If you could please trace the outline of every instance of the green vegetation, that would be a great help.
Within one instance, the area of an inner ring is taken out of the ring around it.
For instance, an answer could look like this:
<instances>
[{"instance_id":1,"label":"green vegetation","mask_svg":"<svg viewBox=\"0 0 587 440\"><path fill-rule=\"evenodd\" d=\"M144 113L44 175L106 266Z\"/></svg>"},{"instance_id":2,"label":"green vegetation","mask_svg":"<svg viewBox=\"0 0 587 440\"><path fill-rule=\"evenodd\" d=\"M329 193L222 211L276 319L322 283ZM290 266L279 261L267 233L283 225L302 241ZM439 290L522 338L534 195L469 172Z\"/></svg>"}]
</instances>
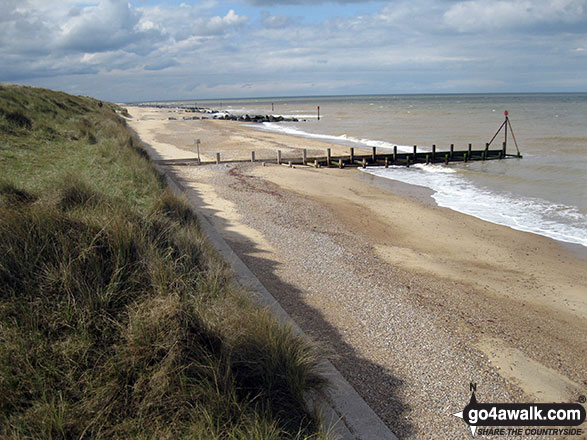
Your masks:
<instances>
[{"instance_id":1,"label":"green vegetation","mask_svg":"<svg viewBox=\"0 0 587 440\"><path fill-rule=\"evenodd\" d=\"M306 340L293 335L289 328L278 325L268 313L255 307L231 283L229 267L211 250L186 202L170 193L120 116L121 109L111 103L39 89L0 84L0 438L154 438L251 439L325 438L314 415L305 407L304 395L322 390L327 384L317 371L317 352Z\"/></svg>"}]
</instances>

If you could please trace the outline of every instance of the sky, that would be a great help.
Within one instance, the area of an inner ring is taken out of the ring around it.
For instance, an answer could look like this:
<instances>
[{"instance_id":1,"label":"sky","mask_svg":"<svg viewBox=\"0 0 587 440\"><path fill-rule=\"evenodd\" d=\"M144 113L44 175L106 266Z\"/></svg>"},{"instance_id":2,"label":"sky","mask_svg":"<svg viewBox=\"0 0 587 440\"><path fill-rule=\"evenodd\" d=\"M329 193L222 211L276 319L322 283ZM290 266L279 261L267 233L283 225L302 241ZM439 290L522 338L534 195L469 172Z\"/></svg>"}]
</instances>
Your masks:
<instances>
[{"instance_id":1,"label":"sky","mask_svg":"<svg viewBox=\"0 0 587 440\"><path fill-rule=\"evenodd\" d=\"M339 0L235 0L231 1L119 0L0 0L0 81L45 87L117 102L189 99L366 94L433 93L552 92L587 92L587 0L403 0L385 1Z\"/></svg>"}]
</instances>

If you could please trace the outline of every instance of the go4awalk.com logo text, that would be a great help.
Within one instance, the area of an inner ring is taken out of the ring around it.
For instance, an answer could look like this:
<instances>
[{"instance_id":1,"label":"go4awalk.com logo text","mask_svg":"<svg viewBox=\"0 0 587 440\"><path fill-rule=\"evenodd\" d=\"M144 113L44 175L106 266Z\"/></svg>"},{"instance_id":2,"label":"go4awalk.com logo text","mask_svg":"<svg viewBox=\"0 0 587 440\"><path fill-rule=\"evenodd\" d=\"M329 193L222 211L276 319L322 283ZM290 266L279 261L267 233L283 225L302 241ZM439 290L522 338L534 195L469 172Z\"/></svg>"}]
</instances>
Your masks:
<instances>
[{"instance_id":1,"label":"go4awalk.com logo text","mask_svg":"<svg viewBox=\"0 0 587 440\"><path fill-rule=\"evenodd\" d=\"M580 426L585 422L586 412L584 407L585 397L581 396L578 403L478 403L475 395L476 384L470 383L470 389L472 393L469 402L462 411L452 415L463 419L468 424L473 435L524 436L538 436L542 435L549 436L573 436L586 434L587 430Z\"/></svg>"}]
</instances>

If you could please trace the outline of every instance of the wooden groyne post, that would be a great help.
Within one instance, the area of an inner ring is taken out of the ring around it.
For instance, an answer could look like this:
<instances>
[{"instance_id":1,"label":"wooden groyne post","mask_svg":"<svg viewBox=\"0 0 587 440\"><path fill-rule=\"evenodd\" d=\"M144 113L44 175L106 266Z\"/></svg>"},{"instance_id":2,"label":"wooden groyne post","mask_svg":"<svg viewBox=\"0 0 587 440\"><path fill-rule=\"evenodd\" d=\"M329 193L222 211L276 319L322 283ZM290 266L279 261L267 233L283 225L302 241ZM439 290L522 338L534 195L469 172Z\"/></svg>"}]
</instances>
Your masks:
<instances>
[{"instance_id":1,"label":"wooden groyne post","mask_svg":"<svg viewBox=\"0 0 587 440\"><path fill-rule=\"evenodd\" d=\"M197 156L198 164L201 164L200 151L200 144L201 142L199 138L197 139L196 140Z\"/></svg>"},{"instance_id":2,"label":"wooden groyne post","mask_svg":"<svg viewBox=\"0 0 587 440\"><path fill-rule=\"evenodd\" d=\"M354 148L350 148L350 155L333 155L331 148L325 150L326 156L322 155L318 157L308 157L306 148L302 150L303 158L288 158L286 162L291 161L292 165L301 164L318 167L325 165L331 167L336 166L340 167L345 165L365 167L369 165L407 165L423 163L432 164L436 163L465 162L484 160L495 160L513 158L522 158L521 154L503 154L507 146L502 144L499 149L489 150L487 143L483 149L473 149L471 144L456 152L454 144L450 144L450 151L439 151L434 144L431 151L425 151L417 146L413 146L413 150L406 152L397 152L398 146L393 146L393 154L384 152L380 153L373 149L369 152L364 151L357 154ZM198 157L193 158L162 160L158 160L158 164L183 166L200 165ZM238 159L228 160L228 162L257 162L256 152L252 151L249 159ZM281 150L275 150L276 158L267 162L282 164L284 159ZM221 164L221 153L217 152L214 159L200 164Z\"/></svg>"},{"instance_id":3,"label":"wooden groyne post","mask_svg":"<svg viewBox=\"0 0 587 440\"><path fill-rule=\"evenodd\" d=\"M348 157L348 165L353 166L365 167L369 165L383 165L387 166L391 165L430 164L439 163L462 162L496 160L514 158L522 158L519 148L508 118L508 112L505 111L506 119L491 141L485 144L484 148L474 149L470 142L465 148L455 151L455 144L450 144L449 151L438 151L436 143L432 145L431 151L426 151L414 144L412 151L398 152L398 145L393 145L393 154L384 151L378 154L377 147L371 146L371 152L362 150L357 154L354 147L350 147L350 155L333 155L331 148L326 149L326 158L322 155L318 157L308 157L307 149L302 149L302 159L288 158L288 164L294 165L299 164L313 166L317 168L326 164L327 167L345 167ZM185 166L211 164L221 164L220 152L216 152L215 160L201 162L200 157L178 159L158 160L157 163L165 165ZM503 128L505 128L506 139L498 149L490 150L491 143ZM507 136L510 132L516 147L516 154L507 154ZM268 161L272 163L283 164L282 150L275 150L278 158ZM249 162L249 159L232 159L227 162ZM250 162L256 162L255 151L251 151ZM196 147L199 147L199 139L196 139ZM262 161L264 165L267 161Z\"/></svg>"},{"instance_id":4,"label":"wooden groyne post","mask_svg":"<svg viewBox=\"0 0 587 440\"><path fill-rule=\"evenodd\" d=\"M457 151L454 144L450 144L450 150L438 151L436 144L432 145L432 149L427 151L416 145L409 152L398 152L398 146L393 146L393 155L389 152L377 152L377 147L372 147L370 151L362 151L357 154L354 147L350 147L350 154L334 155L331 148L324 149L326 156L308 157L307 149L302 149L302 158L294 158L288 157L285 163L291 162L292 166L300 164L317 167L318 168L322 166L343 168L345 165L362 167L379 165L388 167L392 165L431 164L438 163L463 162L496 160L522 157L518 150L518 154L507 154L505 141L498 149L489 150L490 144L485 144L484 148L474 150L471 143ZM191 158L162 160L156 161L160 164L184 166L221 163L221 153L217 152L214 159L200 163L197 157ZM256 162L256 151L251 151L250 159L229 159L224 162ZM282 164L284 160L281 150L274 150L277 158L264 162Z\"/></svg>"}]
</instances>

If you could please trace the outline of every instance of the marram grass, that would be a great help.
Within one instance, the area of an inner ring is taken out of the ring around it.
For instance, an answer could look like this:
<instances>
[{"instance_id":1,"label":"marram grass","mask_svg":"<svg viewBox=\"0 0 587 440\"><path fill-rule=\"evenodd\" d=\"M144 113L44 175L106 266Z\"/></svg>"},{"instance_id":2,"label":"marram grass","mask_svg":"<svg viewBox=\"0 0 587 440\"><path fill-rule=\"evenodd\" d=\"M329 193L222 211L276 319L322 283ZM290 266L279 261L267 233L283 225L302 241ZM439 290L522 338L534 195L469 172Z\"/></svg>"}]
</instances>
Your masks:
<instances>
[{"instance_id":1,"label":"marram grass","mask_svg":"<svg viewBox=\"0 0 587 440\"><path fill-rule=\"evenodd\" d=\"M0 85L0 346L0 438L24 439L93 438L201 439L323 439L329 436L320 430L318 417L306 408L304 396L321 391L327 384L317 369L319 359L315 347L254 306L232 286L229 268L210 247L185 201L169 193L119 114L123 110L112 104L41 89Z\"/></svg>"}]
</instances>

